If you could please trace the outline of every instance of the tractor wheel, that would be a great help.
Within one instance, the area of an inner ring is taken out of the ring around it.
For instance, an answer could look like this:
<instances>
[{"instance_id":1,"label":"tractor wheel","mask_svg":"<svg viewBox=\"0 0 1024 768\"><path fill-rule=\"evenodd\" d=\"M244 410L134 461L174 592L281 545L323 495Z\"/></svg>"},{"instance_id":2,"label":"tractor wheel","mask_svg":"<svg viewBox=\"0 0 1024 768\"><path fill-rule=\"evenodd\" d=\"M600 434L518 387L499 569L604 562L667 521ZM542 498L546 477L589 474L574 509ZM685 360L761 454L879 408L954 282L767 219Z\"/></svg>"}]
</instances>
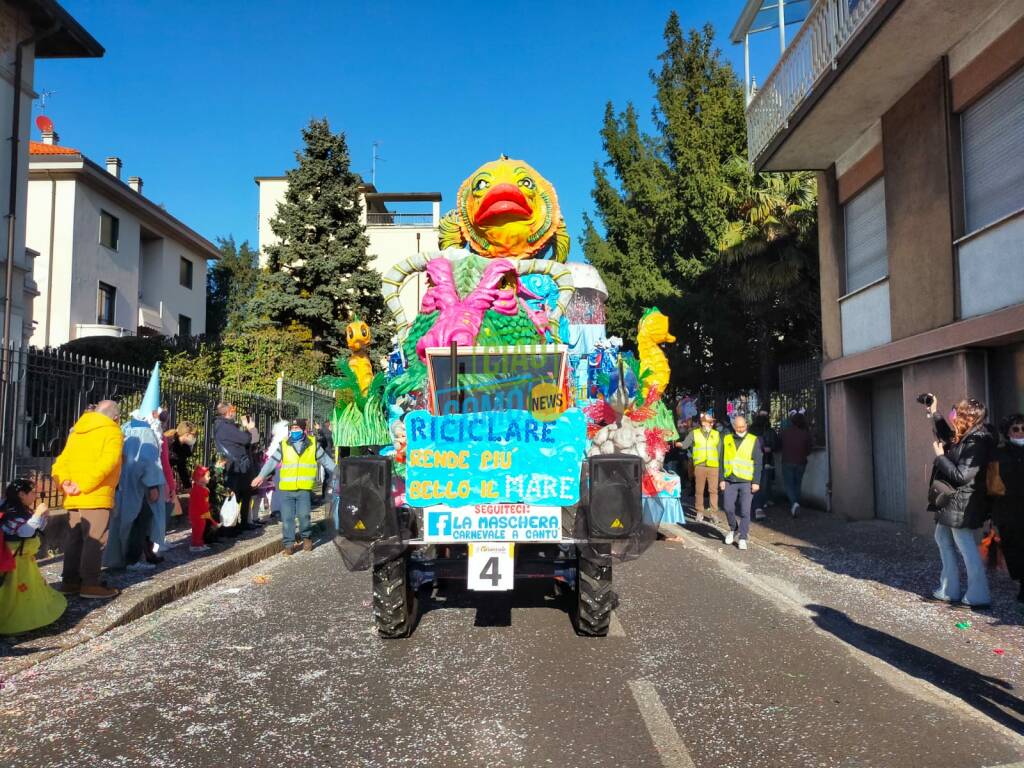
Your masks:
<instances>
[{"instance_id":1,"label":"tractor wheel","mask_svg":"<svg viewBox=\"0 0 1024 768\"><path fill-rule=\"evenodd\" d=\"M618 603L618 598L612 587L612 567L608 565L603 566L580 557L578 561L576 629L578 634L585 636L602 637L607 636L612 612Z\"/></svg>"},{"instance_id":2,"label":"tractor wheel","mask_svg":"<svg viewBox=\"0 0 1024 768\"><path fill-rule=\"evenodd\" d=\"M373 613L375 627L382 638L391 639L407 637L412 630L416 615L416 599L408 578L407 565L407 556L402 556L373 567L372 581L373 585Z\"/></svg>"}]
</instances>

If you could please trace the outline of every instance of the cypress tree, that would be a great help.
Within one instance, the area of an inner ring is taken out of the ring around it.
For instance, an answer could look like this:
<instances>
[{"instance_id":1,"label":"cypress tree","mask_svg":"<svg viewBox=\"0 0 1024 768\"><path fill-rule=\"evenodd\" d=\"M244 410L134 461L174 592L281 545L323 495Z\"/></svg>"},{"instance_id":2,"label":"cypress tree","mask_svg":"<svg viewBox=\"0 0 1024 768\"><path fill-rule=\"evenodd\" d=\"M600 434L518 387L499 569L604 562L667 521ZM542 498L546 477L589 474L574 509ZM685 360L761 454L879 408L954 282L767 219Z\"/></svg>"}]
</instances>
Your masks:
<instances>
[{"instance_id":1,"label":"cypress tree","mask_svg":"<svg viewBox=\"0 0 1024 768\"><path fill-rule=\"evenodd\" d=\"M361 178L350 169L350 156L344 133L333 133L326 119L314 119L302 130L303 148L296 155L298 166L287 172L287 192L269 226L281 242L267 248L267 267L253 309L284 328L296 323L312 331L314 349L334 355L345 348L345 327L357 314L374 330L377 349L386 348L393 330L382 295L381 275L369 265L368 240L361 219Z\"/></svg>"}]
</instances>

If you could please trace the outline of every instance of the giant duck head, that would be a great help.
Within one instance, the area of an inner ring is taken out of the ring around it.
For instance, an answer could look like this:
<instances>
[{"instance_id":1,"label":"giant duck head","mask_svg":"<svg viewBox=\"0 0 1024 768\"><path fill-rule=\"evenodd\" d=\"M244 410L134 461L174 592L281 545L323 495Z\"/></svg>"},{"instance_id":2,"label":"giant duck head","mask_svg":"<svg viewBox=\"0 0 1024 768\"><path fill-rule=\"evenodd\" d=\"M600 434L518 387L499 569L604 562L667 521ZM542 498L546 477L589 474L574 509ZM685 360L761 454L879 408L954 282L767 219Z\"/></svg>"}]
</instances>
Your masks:
<instances>
[{"instance_id":1,"label":"giant duck head","mask_svg":"<svg viewBox=\"0 0 1024 768\"><path fill-rule=\"evenodd\" d=\"M568 254L569 240L553 185L526 162L502 157L498 160L486 163L465 179L458 191L456 208L445 216L440 223L440 242L442 248L468 245L474 252L489 258L531 258L545 256L564 262Z\"/></svg>"}]
</instances>

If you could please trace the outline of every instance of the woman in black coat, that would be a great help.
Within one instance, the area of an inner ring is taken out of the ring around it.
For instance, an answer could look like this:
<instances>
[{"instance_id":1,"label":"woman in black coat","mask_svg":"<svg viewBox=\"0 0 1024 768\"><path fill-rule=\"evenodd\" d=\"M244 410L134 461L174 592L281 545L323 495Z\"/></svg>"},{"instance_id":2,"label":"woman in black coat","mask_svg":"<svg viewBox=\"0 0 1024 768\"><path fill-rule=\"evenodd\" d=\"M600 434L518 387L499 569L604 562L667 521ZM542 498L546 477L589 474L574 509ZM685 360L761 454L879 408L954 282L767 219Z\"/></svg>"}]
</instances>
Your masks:
<instances>
[{"instance_id":1,"label":"woman in black coat","mask_svg":"<svg viewBox=\"0 0 1024 768\"><path fill-rule=\"evenodd\" d=\"M960 603L975 608L989 607L990 599L986 573L978 548L977 533L988 516L989 504L986 489L987 466L992 456L993 438L985 424L987 412L983 404L974 399L959 401L954 410L952 427L937 411L937 404L934 400L930 408L937 438L933 445L935 453L929 497L936 521L935 538L943 562L939 586L932 595L937 600ZM967 574L967 590L961 588L957 550L963 559Z\"/></svg>"},{"instance_id":2,"label":"woman in black coat","mask_svg":"<svg viewBox=\"0 0 1024 768\"><path fill-rule=\"evenodd\" d=\"M992 497L992 519L998 530L1000 543L1010 577L1022 583L1017 599L1024 602L1024 414L1014 414L1003 422L1003 435L1006 441L995 450L994 461L998 463L998 475L990 479L989 486Z\"/></svg>"}]
</instances>

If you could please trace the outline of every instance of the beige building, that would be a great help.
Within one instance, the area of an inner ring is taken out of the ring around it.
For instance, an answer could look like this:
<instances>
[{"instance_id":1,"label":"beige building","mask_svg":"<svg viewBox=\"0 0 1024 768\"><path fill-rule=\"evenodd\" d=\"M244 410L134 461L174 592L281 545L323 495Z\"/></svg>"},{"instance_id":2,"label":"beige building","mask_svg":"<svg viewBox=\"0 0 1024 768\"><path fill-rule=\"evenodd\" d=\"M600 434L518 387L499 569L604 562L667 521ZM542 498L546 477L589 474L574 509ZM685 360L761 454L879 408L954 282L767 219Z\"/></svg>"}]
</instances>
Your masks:
<instances>
[{"instance_id":1,"label":"beige building","mask_svg":"<svg viewBox=\"0 0 1024 768\"><path fill-rule=\"evenodd\" d=\"M4 304L4 311L0 312L0 330L4 327L4 317L10 314L10 327L4 337L15 345L25 345L32 334L34 301L37 295L37 285L33 275L35 252L26 249L26 190L28 179L30 126L34 88L35 60L50 58L94 58L103 56L104 48L55 1L0 1L0 125L4 126L5 148L0 161L0 207L5 215L10 212L12 189L15 195L13 216L7 216L3 234L0 238L0 299ZM11 286L11 302L5 301L8 278ZM13 243L13 258L8 265L8 243ZM17 123L12 137L11 129Z\"/></svg>"},{"instance_id":2,"label":"beige building","mask_svg":"<svg viewBox=\"0 0 1024 768\"><path fill-rule=\"evenodd\" d=\"M215 246L143 194L143 180L138 177L122 178L122 161L110 156L102 167L76 149L59 145L56 134L45 132L42 142L31 142L27 218L27 243L37 254L35 276L39 294L34 303L34 330L30 342L37 347L59 346L71 340L91 336L160 335L199 335L205 332L207 261L220 258Z\"/></svg>"},{"instance_id":3,"label":"beige building","mask_svg":"<svg viewBox=\"0 0 1024 768\"><path fill-rule=\"evenodd\" d=\"M935 392L944 413L963 395L986 401L993 422L1024 407L1024 0L819 0L810 10L769 77L749 99L747 111L749 155L756 170L819 170L819 224L823 345L833 509L852 518L886 518L926 532L933 525L925 497L933 458L931 429L916 395ZM759 14L778 8L774 0L751 0L732 35L735 42L743 42Z\"/></svg>"},{"instance_id":4,"label":"beige building","mask_svg":"<svg viewBox=\"0 0 1024 768\"><path fill-rule=\"evenodd\" d=\"M438 250L438 225L440 217L441 194L437 192L416 193L380 193L371 184L364 184L361 192L362 218L369 241L368 253L372 256L373 267L382 274L400 261L419 252ZM280 241L271 231L270 220L276 216L278 205L284 198L287 188L286 178L282 176L268 177L255 177L259 192L259 249L261 265L266 264L265 248ZM417 314L426 279L420 274L406 284L401 295L403 306L408 317Z\"/></svg>"}]
</instances>

